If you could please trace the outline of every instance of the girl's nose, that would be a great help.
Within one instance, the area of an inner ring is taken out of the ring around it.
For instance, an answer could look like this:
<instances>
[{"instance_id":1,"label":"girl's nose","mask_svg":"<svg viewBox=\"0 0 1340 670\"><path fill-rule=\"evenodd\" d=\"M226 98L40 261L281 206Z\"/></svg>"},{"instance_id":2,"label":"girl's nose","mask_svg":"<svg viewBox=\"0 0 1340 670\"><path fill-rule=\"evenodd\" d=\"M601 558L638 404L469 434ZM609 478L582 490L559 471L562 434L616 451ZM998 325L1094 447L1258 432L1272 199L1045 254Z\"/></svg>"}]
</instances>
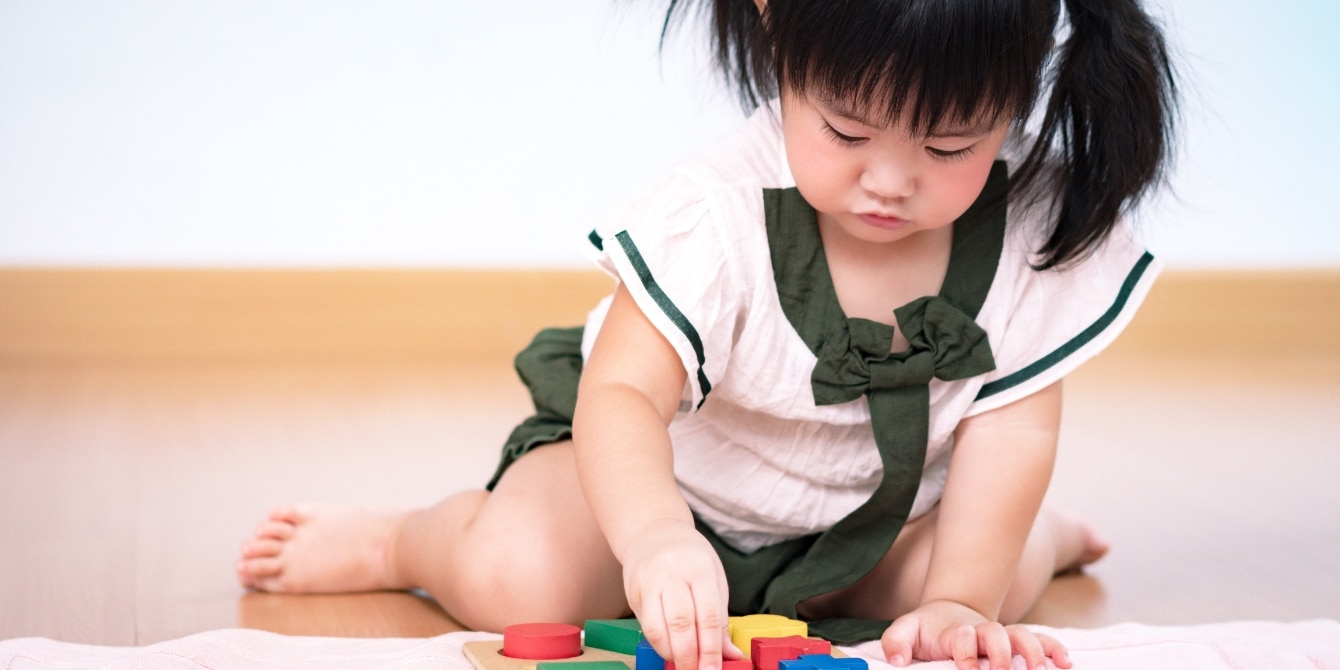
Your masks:
<instances>
[{"instance_id":1,"label":"girl's nose","mask_svg":"<svg viewBox=\"0 0 1340 670\"><path fill-rule=\"evenodd\" d=\"M914 192L916 180L914 172L908 167L891 160L878 160L868 163L861 177L860 183L861 187L874 196L884 199L890 199L901 198L909 196Z\"/></svg>"}]
</instances>

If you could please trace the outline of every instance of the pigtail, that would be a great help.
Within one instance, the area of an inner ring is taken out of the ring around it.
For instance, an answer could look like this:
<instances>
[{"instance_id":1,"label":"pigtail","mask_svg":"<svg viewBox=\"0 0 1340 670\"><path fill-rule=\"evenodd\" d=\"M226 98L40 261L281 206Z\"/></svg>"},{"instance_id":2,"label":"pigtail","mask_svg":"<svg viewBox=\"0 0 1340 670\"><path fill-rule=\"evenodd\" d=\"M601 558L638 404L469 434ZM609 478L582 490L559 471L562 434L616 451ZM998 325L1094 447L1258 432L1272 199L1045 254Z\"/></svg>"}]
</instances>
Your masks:
<instances>
[{"instance_id":1,"label":"pigtail","mask_svg":"<svg viewBox=\"0 0 1340 670\"><path fill-rule=\"evenodd\" d=\"M1171 149L1176 101L1176 84L1166 45L1158 27L1134 0L1064 0L1071 27L1070 37L1060 47L1050 96L1037 141L1015 177L1016 184L1046 183L1051 189L1056 222L1048 240L1039 251L1042 260L1036 269L1054 268L1084 257L1107 238L1120 216L1164 176Z\"/></svg>"},{"instance_id":2,"label":"pigtail","mask_svg":"<svg viewBox=\"0 0 1340 670\"><path fill-rule=\"evenodd\" d=\"M728 85L734 89L744 110L748 112L758 107L761 103L778 95L771 54L759 9L753 0L705 0L698 11L711 13L714 62L719 71L725 75ZM676 22L684 18L684 14L692 11L696 0L669 0L661 37L661 47Z\"/></svg>"}]
</instances>

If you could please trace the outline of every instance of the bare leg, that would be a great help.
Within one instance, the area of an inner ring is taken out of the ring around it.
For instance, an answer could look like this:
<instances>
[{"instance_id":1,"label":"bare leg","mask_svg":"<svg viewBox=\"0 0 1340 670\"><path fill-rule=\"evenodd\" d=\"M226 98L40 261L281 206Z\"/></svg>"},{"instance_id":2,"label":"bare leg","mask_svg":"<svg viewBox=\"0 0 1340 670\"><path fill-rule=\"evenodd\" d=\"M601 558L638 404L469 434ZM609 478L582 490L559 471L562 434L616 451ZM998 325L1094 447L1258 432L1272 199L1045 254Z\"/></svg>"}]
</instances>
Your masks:
<instances>
[{"instance_id":1,"label":"bare leg","mask_svg":"<svg viewBox=\"0 0 1340 670\"><path fill-rule=\"evenodd\" d=\"M257 537L244 544L238 579L248 587L281 592L331 592L414 588L425 588L457 621L479 630L499 630L507 624L524 621L580 622L589 618L614 618L629 612L622 590L621 570L594 521L579 488L571 443L558 443L531 452L511 466L492 493L472 491L457 494L426 510L384 511L306 505L278 511L258 528Z\"/></svg>"},{"instance_id":2,"label":"bare leg","mask_svg":"<svg viewBox=\"0 0 1340 670\"><path fill-rule=\"evenodd\" d=\"M1102 558L1111 547L1088 521L1070 512L1046 506L1041 511L1024 549L1017 575L1002 605L1000 619L1003 624L1017 623L1035 605L1054 576L1061 573L1077 570Z\"/></svg>"},{"instance_id":3,"label":"bare leg","mask_svg":"<svg viewBox=\"0 0 1340 670\"><path fill-rule=\"evenodd\" d=\"M916 608L919 603L928 569L938 515L938 507L906 525L889 552L870 575L848 588L811 599L802 604L801 613L812 618L842 616L876 619L894 619ZM1015 623L1031 609L1055 574L1075 569L1098 560L1107 553L1109 546L1086 521L1072 514L1045 506L1040 512L1024 548L1015 579L1006 595L999 618L1002 623Z\"/></svg>"}]
</instances>

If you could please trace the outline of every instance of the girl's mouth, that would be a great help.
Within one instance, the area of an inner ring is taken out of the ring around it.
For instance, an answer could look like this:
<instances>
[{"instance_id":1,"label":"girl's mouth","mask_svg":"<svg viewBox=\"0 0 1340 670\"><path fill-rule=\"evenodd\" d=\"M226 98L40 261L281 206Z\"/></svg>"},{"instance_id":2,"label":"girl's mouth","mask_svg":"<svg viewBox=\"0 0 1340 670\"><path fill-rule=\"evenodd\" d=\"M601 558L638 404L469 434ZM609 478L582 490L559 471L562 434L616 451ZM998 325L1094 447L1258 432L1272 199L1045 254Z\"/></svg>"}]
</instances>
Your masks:
<instances>
[{"instance_id":1,"label":"girl's mouth","mask_svg":"<svg viewBox=\"0 0 1340 670\"><path fill-rule=\"evenodd\" d=\"M859 214L858 218L867 225L878 228L888 230L896 230L906 225L909 221L897 217L885 216L874 214Z\"/></svg>"}]
</instances>

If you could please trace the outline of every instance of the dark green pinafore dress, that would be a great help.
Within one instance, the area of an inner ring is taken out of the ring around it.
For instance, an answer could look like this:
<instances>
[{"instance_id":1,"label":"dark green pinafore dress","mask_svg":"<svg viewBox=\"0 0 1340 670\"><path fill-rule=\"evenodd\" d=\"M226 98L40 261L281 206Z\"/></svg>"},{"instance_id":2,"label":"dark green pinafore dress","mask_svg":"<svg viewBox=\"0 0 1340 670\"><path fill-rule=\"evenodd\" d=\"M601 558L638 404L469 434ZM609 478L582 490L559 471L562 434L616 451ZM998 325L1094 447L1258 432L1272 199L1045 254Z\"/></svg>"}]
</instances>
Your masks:
<instances>
[{"instance_id":1,"label":"dark green pinafore dress","mask_svg":"<svg viewBox=\"0 0 1340 670\"><path fill-rule=\"evenodd\" d=\"M951 382L995 369L987 334L974 322L996 274L1004 239L1008 175L1004 163L996 162L981 196L954 225L950 260L940 294L915 300L895 310L896 322L911 346L902 352L890 353L895 328L874 321L846 317L839 305L823 251L815 212L795 189L766 189L763 194L771 258L782 308L791 325L818 359L811 380L816 404L839 404L867 397L883 469L881 481L868 501L826 531L767 546L745 555L724 542L701 521L697 525L721 556L730 588L729 611L734 615L769 613L797 618L797 605L811 597L845 588L868 574L885 555L908 518L923 471L929 432L929 383L932 377ZM516 359L516 370L531 392L537 412L514 430L503 449L502 462L487 488L492 489L508 466L531 448L569 438L581 368L581 328L543 330ZM859 619L826 619L810 622L811 633L842 645L879 638L890 622Z\"/></svg>"}]
</instances>

